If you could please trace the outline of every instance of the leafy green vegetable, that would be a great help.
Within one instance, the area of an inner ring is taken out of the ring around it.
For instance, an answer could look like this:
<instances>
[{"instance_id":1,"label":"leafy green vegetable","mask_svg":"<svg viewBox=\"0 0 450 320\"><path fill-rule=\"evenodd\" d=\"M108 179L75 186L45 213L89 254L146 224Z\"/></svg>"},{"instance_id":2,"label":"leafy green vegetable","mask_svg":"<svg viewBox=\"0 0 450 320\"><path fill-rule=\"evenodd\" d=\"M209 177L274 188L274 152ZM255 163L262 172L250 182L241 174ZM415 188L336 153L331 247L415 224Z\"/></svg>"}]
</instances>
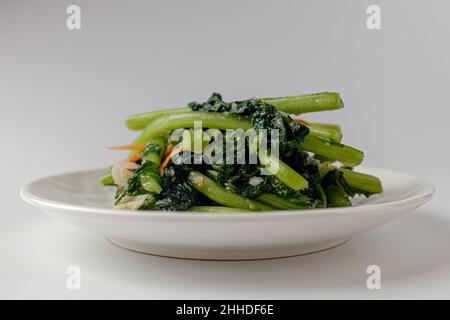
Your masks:
<instances>
[{"instance_id":1,"label":"leafy green vegetable","mask_svg":"<svg viewBox=\"0 0 450 320\"><path fill-rule=\"evenodd\" d=\"M308 135L310 131L310 129L306 126L294 121L289 122L289 134L287 138L290 142L302 143Z\"/></svg>"},{"instance_id":2,"label":"leafy green vegetable","mask_svg":"<svg viewBox=\"0 0 450 320\"><path fill-rule=\"evenodd\" d=\"M221 206L215 205L217 206L194 206L189 209L189 211L203 212L214 213L219 213L238 212L243 212L241 213L251 212L251 211L243 209L230 207Z\"/></svg>"},{"instance_id":3,"label":"leafy green vegetable","mask_svg":"<svg viewBox=\"0 0 450 320\"><path fill-rule=\"evenodd\" d=\"M321 156L333 161L338 161L347 166L352 167L359 165L363 160L364 156L363 152L355 148L345 145L327 137L323 136L314 136L308 135L302 144L297 144L298 148L314 153L317 155Z\"/></svg>"},{"instance_id":4,"label":"leafy green vegetable","mask_svg":"<svg viewBox=\"0 0 450 320\"><path fill-rule=\"evenodd\" d=\"M224 188L219 184L215 182L211 179L197 171L190 171L187 179L192 187L199 191L212 200L224 206L229 206L237 208L242 209L257 211L271 210L272 208L257 201L243 198L237 194L228 190Z\"/></svg>"},{"instance_id":5,"label":"leafy green vegetable","mask_svg":"<svg viewBox=\"0 0 450 320\"><path fill-rule=\"evenodd\" d=\"M100 178L100 183L104 186L110 186L115 185L115 182L112 176L110 169L109 169L107 173Z\"/></svg>"},{"instance_id":6,"label":"leafy green vegetable","mask_svg":"<svg viewBox=\"0 0 450 320\"><path fill-rule=\"evenodd\" d=\"M263 100L276 106L279 111L282 111L297 115L309 112L313 112L333 110L340 109L344 106L341 98L339 93L318 93L314 94L311 94L295 96L276 98L267 98L263 99Z\"/></svg>"},{"instance_id":7,"label":"leafy green vegetable","mask_svg":"<svg viewBox=\"0 0 450 320\"><path fill-rule=\"evenodd\" d=\"M273 194L267 193L262 193L257 199L262 202L266 204L271 206L276 209L285 210L307 209L312 207L307 202L303 203L299 201L296 201L296 199L290 200L281 197Z\"/></svg>"},{"instance_id":8,"label":"leafy green vegetable","mask_svg":"<svg viewBox=\"0 0 450 320\"><path fill-rule=\"evenodd\" d=\"M159 208L165 210L172 210L170 211L179 210L187 210L195 204L195 199L193 195L194 190L185 182L179 183L164 183L163 186L167 187L161 195L160 199L156 201L155 205ZM167 178L162 181L166 182Z\"/></svg>"},{"instance_id":9,"label":"leafy green vegetable","mask_svg":"<svg viewBox=\"0 0 450 320\"><path fill-rule=\"evenodd\" d=\"M143 130L130 147L129 161L137 161L131 166L114 167L114 176L120 183L115 182L110 169L101 179L102 185L117 185L116 205L121 209L208 212L288 210L351 206L351 198L357 195L371 196L375 194L382 194L383 190L380 180L373 176L357 172L352 169L363 161L364 152L342 143L342 132L340 126L335 124L309 122L292 116L304 113L339 109L344 106L339 93L323 93L277 98L256 98L239 101L225 102L219 93L214 93L204 102L190 102L187 107L144 113L130 117L125 121L130 130ZM225 145L216 149L207 143L216 143L219 136L225 138ZM176 130L185 130L180 142L173 137L167 138ZM197 163L205 155L215 160ZM197 120L202 122L202 130L195 129ZM183 157L177 159L191 162L176 161L175 157L181 153ZM334 162L339 162L345 166L338 168ZM213 129L217 137L208 133ZM201 145L195 142L197 138L201 140Z\"/></svg>"},{"instance_id":10,"label":"leafy green vegetable","mask_svg":"<svg viewBox=\"0 0 450 320\"><path fill-rule=\"evenodd\" d=\"M370 175L357 172L354 171L349 168L345 168L344 167L337 169L342 173L344 181L346 181L348 193L350 196L354 196L356 194L360 194L369 197L375 194L382 194L383 190L381 182L378 178Z\"/></svg>"},{"instance_id":11,"label":"leafy green vegetable","mask_svg":"<svg viewBox=\"0 0 450 320\"><path fill-rule=\"evenodd\" d=\"M158 164L161 162L161 158L163 149L159 144L153 143L148 143L143 153L142 160L144 163L149 161Z\"/></svg>"},{"instance_id":12,"label":"leafy green vegetable","mask_svg":"<svg viewBox=\"0 0 450 320\"><path fill-rule=\"evenodd\" d=\"M276 98L250 99L239 102L225 103L219 93L213 93L206 103L193 102L189 103L188 107L177 108L166 110L148 112L132 116L126 119L126 125L131 130L142 130L150 123L157 119L171 114L184 113L195 111L210 112L231 112L243 115L251 115L253 111L252 107L258 100L275 106L278 111L291 113L296 115L311 112L323 111L340 109L344 106L339 93L320 93L286 97Z\"/></svg>"},{"instance_id":13,"label":"leafy green vegetable","mask_svg":"<svg viewBox=\"0 0 450 320\"><path fill-rule=\"evenodd\" d=\"M229 112L231 109L231 105L233 104L224 102L221 95L218 93L214 92L209 99L205 102L204 103L192 102L188 104L188 108L190 108L194 111L211 112Z\"/></svg>"},{"instance_id":14,"label":"leafy green vegetable","mask_svg":"<svg viewBox=\"0 0 450 320\"><path fill-rule=\"evenodd\" d=\"M341 189L340 189L336 186L330 186L325 189L325 190L328 202L330 207L347 207L351 206L351 202L347 194Z\"/></svg>"},{"instance_id":15,"label":"leafy green vegetable","mask_svg":"<svg viewBox=\"0 0 450 320\"><path fill-rule=\"evenodd\" d=\"M154 192L159 193L161 190L160 183L161 185L161 180L159 176L155 171L159 171L158 165L150 161L144 163L132 174L124 191L119 194L116 200L116 204L120 203L120 200L125 196L137 196L147 194Z\"/></svg>"}]
</instances>

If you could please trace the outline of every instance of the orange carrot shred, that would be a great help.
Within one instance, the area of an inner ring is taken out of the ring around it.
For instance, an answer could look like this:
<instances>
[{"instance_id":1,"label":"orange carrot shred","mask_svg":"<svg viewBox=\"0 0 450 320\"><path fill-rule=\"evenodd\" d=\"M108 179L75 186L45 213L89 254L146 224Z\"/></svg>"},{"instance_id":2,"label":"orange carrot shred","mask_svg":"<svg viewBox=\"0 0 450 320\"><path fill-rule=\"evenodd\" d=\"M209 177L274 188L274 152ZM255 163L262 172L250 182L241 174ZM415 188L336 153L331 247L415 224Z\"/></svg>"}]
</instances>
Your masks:
<instances>
[{"instance_id":1,"label":"orange carrot shred","mask_svg":"<svg viewBox=\"0 0 450 320\"><path fill-rule=\"evenodd\" d=\"M121 145L119 146L107 147L108 149L115 150L128 150L133 151L142 152L145 150L145 146L141 145Z\"/></svg>"},{"instance_id":2,"label":"orange carrot shred","mask_svg":"<svg viewBox=\"0 0 450 320\"><path fill-rule=\"evenodd\" d=\"M141 154L138 154L134 155L128 158L128 162L136 162L142 159L142 155Z\"/></svg>"},{"instance_id":3,"label":"orange carrot shred","mask_svg":"<svg viewBox=\"0 0 450 320\"><path fill-rule=\"evenodd\" d=\"M165 158L171 153L174 147L173 143L170 141L169 140L169 144L166 150L164 157Z\"/></svg>"},{"instance_id":4,"label":"orange carrot shred","mask_svg":"<svg viewBox=\"0 0 450 320\"><path fill-rule=\"evenodd\" d=\"M308 126L310 123L304 120L300 119L292 119L295 121L303 125L304 125Z\"/></svg>"},{"instance_id":5,"label":"orange carrot shred","mask_svg":"<svg viewBox=\"0 0 450 320\"><path fill-rule=\"evenodd\" d=\"M178 147L174 149L173 149L170 154L166 157L161 165L160 169L165 169L167 166L171 158L177 154L184 151L186 149L183 147Z\"/></svg>"}]
</instances>

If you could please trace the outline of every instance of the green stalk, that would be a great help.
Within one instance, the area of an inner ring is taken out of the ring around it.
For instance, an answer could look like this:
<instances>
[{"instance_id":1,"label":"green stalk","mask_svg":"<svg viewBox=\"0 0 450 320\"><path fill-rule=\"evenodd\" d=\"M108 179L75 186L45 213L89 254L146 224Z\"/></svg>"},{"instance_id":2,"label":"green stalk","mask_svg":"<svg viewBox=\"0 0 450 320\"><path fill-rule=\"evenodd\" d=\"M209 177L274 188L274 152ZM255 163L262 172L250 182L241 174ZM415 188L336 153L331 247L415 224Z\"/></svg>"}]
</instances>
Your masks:
<instances>
[{"instance_id":1,"label":"green stalk","mask_svg":"<svg viewBox=\"0 0 450 320\"><path fill-rule=\"evenodd\" d=\"M143 153L142 163L143 162L144 163L148 161L150 161L159 165L164 154L166 149L166 143L167 139L163 138L155 138L147 142L146 147Z\"/></svg>"},{"instance_id":2,"label":"green stalk","mask_svg":"<svg viewBox=\"0 0 450 320\"><path fill-rule=\"evenodd\" d=\"M210 178L216 182L218 182L219 178L219 172L217 171L208 169L208 170L205 171L206 175Z\"/></svg>"},{"instance_id":3,"label":"green stalk","mask_svg":"<svg viewBox=\"0 0 450 320\"><path fill-rule=\"evenodd\" d=\"M296 115L304 113L339 109L344 107L339 93L317 93L315 94L310 94L276 98L263 98L262 100L275 106L278 111L282 111ZM131 130L143 130L148 124L162 116L179 113L194 112L188 107L182 107L178 108L149 112L143 113L131 116L126 119L126 126Z\"/></svg>"},{"instance_id":4,"label":"green stalk","mask_svg":"<svg viewBox=\"0 0 450 320\"><path fill-rule=\"evenodd\" d=\"M162 157L165 152L166 148L166 139L162 138L155 138L145 143L146 147L143 153L142 160L142 165L149 165L148 171L140 176L140 183L143 189L149 192L153 192L159 194L162 190L161 185L160 170L160 166ZM138 152L134 151L130 153L130 157Z\"/></svg>"},{"instance_id":5,"label":"green stalk","mask_svg":"<svg viewBox=\"0 0 450 320\"><path fill-rule=\"evenodd\" d=\"M272 174L281 181L291 188L295 190L303 190L308 188L308 181L293 169L289 166L274 156L272 155L268 156L266 152L260 152L258 153L261 164Z\"/></svg>"},{"instance_id":6,"label":"green stalk","mask_svg":"<svg viewBox=\"0 0 450 320\"><path fill-rule=\"evenodd\" d=\"M230 207L220 206L194 206L189 209L189 211L203 212L216 213L237 213L242 212L242 213L251 211L243 209Z\"/></svg>"},{"instance_id":7,"label":"green stalk","mask_svg":"<svg viewBox=\"0 0 450 320\"><path fill-rule=\"evenodd\" d=\"M310 134L315 135L324 136L335 140L340 142L342 140L342 136L341 127L336 124L324 123L308 122L308 124L304 124L309 128ZM285 112L280 111L284 121L289 123L293 121L297 121L292 116Z\"/></svg>"},{"instance_id":8,"label":"green stalk","mask_svg":"<svg viewBox=\"0 0 450 320\"><path fill-rule=\"evenodd\" d=\"M188 181L191 186L203 194L210 199L218 203L223 206L226 206L253 211L264 211L273 210L272 208L264 204L257 201L243 198L237 194L227 190L217 183L211 179L204 175L196 171L191 171L188 176Z\"/></svg>"},{"instance_id":9,"label":"green stalk","mask_svg":"<svg viewBox=\"0 0 450 320\"><path fill-rule=\"evenodd\" d=\"M342 138L342 134L340 126L335 124L319 123L310 123L306 126L310 129L310 133L313 135L317 135L327 137L336 141L341 142Z\"/></svg>"},{"instance_id":10,"label":"green stalk","mask_svg":"<svg viewBox=\"0 0 450 320\"><path fill-rule=\"evenodd\" d=\"M374 176L358 172L355 172L351 170L343 168L337 169L342 172L345 180L350 187L362 192L362 193L379 194L383 194L383 188L380 179Z\"/></svg>"},{"instance_id":11,"label":"green stalk","mask_svg":"<svg viewBox=\"0 0 450 320\"><path fill-rule=\"evenodd\" d=\"M145 128L149 123L162 116L179 113L194 112L188 107L184 107L182 108L177 108L165 110L149 112L139 114L131 116L126 119L126 125L128 129L133 130L141 130Z\"/></svg>"},{"instance_id":12,"label":"green stalk","mask_svg":"<svg viewBox=\"0 0 450 320\"><path fill-rule=\"evenodd\" d=\"M279 111L283 111L288 113L297 115L310 112L314 112L332 110L340 109L344 106L339 93L317 93L315 94L310 94L286 97L274 98L263 98L262 100L275 106Z\"/></svg>"},{"instance_id":13,"label":"green stalk","mask_svg":"<svg viewBox=\"0 0 450 320\"><path fill-rule=\"evenodd\" d=\"M325 128L330 130L334 130L338 132L341 132L341 128L340 125L331 123L322 123L312 122L309 124L316 126L316 127L320 127Z\"/></svg>"},{"instance_id":14,"label":"green stalk","mask_svg":"<svg viewBox=\"0 0 450 320\"><path fill-rule=\"evenodd\" d=\"M151 173L141 177L141 181L142 187L146 190L150 192L154 192L158 194L162 191L160 175L160 167L161 161L166 149L165 139L159 138L151 141L147 144L145 149L143 153L142 162L143 165L151 161L152 165Z\"/></svg>"},{"instance_id":15,"label":"green stalk","mask_svg":"<svg viewBox=\"0 0 450 320\"><path fill-rule=\"evenodd\" d=\"M150 123L147 126L142 133L133 143L136 144L146 145L149 140L160 136L172 130L180 128L194 128L194 121L202 121L202 128L227 129L238 129L247 130L252 128L250 121L247 118L235 116L230 114L207 112L185 112L183 113L176 113L163 115Z\"/></svg>"},{"instance_id":16,"label":"green stalk","mask_svg":"<svg viewBox=\"0 0 450 320\"><path fill-rule=\"evenodd\" d=\"M139 176L139 181L142 188L148 192L150 192L158 194L162 191L159 165L156 164L152 162L150 162L149 164L148 162L149 169L148 171L144 173Z\"/></svg>"},{"instance_id":17,"label":"green stalk","mask_svg":"<svg viewBox=\"0 0 450 320\"><path fill-rule=\"evenodd\" d=\"M309 208L306 206L302 206L285 199L273 194L267 193L262 193L257 199L257 200L270 206L276 209L285 210L307 209Z\"/></svg>"},{"instance_id":18,"label":"green stalk","mask_svg":"<svg viewBox=\"0 0 450 320\"><path fill-rule=\"evenodd\" d=\"M103 186L114 185L115 185L114 179L113 178L111 172L109 172L100 178L100 182Z\"/></svg>"},{"instance_id":19,"label":"green stalk","mask_svg":"<svg viewBox=\"0 0 450 320\"><path fill-rule=\"evenodd\" d=\"M336 166L333 165L328 162L324 162L326 161L319 163L319 174L321 179L322 179L330 172L336 170Z\"/></svg>"},{"instance_id":20,"label":"green stalk","mask_svg":"<svg viewBox=\"0 0 450 320\"><path fill-rule=\"evenodd\" d=\"M351 202L342 190L341 190L336 186L333 185L326 188L325 191L327 198L329 207L348 207L352 205Z\"/></svg>"},{"instance_id":21,"label":"green stalk","mask_svg":"<svg viewBox=\"0 0 450 320\"><path fill-rule=\"evenodd\" d=\"M306 151L308 151L327 158L331 160L340 162L346 166L353 167L359 165L363 160L364 156L363 152L357 149L340 143L332 139L326 137L310 134L309 134L301 144L297 144L298 147Z\"/></svg>"}]
</instances>

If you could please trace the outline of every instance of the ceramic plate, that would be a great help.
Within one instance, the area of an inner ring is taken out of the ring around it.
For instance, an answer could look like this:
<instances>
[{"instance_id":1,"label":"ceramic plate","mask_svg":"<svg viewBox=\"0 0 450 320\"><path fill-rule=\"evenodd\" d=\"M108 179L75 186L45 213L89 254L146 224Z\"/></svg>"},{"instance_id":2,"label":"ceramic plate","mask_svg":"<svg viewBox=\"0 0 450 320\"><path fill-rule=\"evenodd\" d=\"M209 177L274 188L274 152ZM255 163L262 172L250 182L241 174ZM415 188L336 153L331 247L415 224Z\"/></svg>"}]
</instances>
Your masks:
<instances>
[{"instance_id":1,"label":"ceramic plate","mask_svg":"<svg viewBox=\"0 0 450 320\"><path fill-rule=\"evenodd\" d=\"M99 184L98 179L106 171L102 169L74 172L48 177L33 182L21 188L21 195L24 200L53 216L81 228L100 234L116 245L127 249L150 254L183 258L225 260L239 260L273 258L305 254L330 248L346 242L355 234L369 230L386 223L405 213L409 212L429 201L434 193L434 187L428 182L412 176L383 170L366 168L358 170L380 177L386 194L369 198L355 198L351 208L332 208L297 211L275 211L259 213L214 213L111 210L115 191L112 187L105 188Z\"/></svg>"}]
</instances>

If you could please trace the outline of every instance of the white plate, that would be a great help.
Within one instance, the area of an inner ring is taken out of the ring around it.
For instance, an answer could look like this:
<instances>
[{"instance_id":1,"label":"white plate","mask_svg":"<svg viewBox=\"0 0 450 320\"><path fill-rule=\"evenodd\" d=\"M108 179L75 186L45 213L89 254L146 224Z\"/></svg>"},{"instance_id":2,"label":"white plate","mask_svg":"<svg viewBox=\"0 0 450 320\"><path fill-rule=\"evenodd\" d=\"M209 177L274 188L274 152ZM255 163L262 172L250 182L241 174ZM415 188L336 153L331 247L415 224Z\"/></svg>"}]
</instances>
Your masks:
<instances>
[{"instance_id":1,"label":"white plate","mask_svg":"<svg viewBox=\"0 0 450 320\"><path fill-rule=\"evenodd\" d=\"M410 176L383 170L366 168L361 171L378 176L382 181L385 192L384 196L376 196L369 198L356 198L353 202L354 206L349 208L333 208L298 211L277 211L258 213L208 213L112 210L114 188L104 188L97 181L105 169L73 172L40 179L25 186L20 190L23 199L51 215L79 227L102 235L118 246L140 252L164 256L197 259L238 260L272 258L304 254L331 248L345 242L355 234L372 229L416 208L430 200L434 193L434 188L429 182Z\"/></svg>"}]
</instances>

